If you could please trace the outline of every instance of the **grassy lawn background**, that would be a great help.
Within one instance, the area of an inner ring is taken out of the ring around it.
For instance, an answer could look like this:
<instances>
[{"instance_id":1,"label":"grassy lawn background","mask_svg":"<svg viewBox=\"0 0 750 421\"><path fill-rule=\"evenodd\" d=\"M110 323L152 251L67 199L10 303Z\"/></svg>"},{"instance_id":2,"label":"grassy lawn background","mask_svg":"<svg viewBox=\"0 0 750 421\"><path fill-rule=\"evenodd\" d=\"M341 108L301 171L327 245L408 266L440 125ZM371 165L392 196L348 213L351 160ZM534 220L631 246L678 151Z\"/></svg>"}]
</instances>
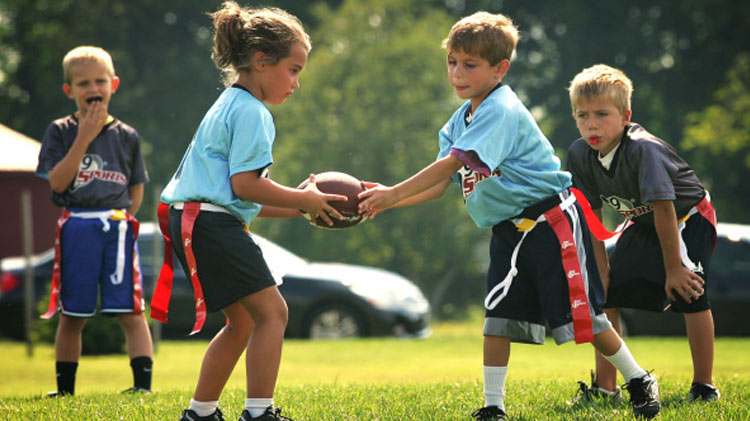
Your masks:
<instances>
[{"instance_id":1,"label":"grassy lawn background","mask_svg":"<svg viewBox=\"0 0 750 421\"><path fill-rule=\"evenodd\" d=\"M275 402L296 419L319 420L396 420L467 419L470 412L483 404L481 377L482 351L481 322L473 320L468 322L436 324L433 336L422 341L387 338L334 341L289 340L285 343ZM113 419L176 419L191 397L207 341L167 341L160 344L154 365L153 395L129 396L116 393L132 385L132 377L126 355L83 357L79 365L75 397L55 400L39 398L55 388L53 348L49 345L37 345L33 358L27 358L23 343L0 342L0 372L4 381L0 382L0 419ZM589 345L566 344L558 347L550 340L543 346L514 344L512 348L506 400L511 419L633 419L627 404L585 406L568 404L575 392L577 380L588 380L593 363L593 348ZM630 337L625 339L637 360L646 369L654 369L662 385L662 397L665 407L661 419L750 419L750 338L717 338L714 377L723 394L721 402L707 405L689 405L683 401L693 374L687 340L683 338ZM243 403L245 385L244 362L241 358L219 403L229 419L236 419Z\"/></svg>"}]
</instances>

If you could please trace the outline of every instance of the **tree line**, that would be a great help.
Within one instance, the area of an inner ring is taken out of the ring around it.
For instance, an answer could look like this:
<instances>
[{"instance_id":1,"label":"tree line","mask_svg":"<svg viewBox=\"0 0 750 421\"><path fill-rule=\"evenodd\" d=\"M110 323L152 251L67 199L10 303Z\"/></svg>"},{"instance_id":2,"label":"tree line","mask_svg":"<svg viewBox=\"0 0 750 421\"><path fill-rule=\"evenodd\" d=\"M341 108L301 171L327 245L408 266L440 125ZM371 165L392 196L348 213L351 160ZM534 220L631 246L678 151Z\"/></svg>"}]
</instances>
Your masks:
<instances>
[{"instance_id":1,"label":"tree line","mask_svg":"<svg viewBox=\"0 0 750 421\"><path fill-rule=\"evenodd\" d=\"M568 146L577 136L565 87L579 70L601 62L623 69L634 80L633 119L680 150L710 190L721 221L749 223L745 210L750 204L750 52L745 44L750 35L750 4L736 0L694 0L606 2L584 0L520 2L496 0L333 0L317 2L265 1L299 16L311 34L314 46L296 94L283 106L270 108L278 127L271 178L294 187L313 171L340 170L367 180L391 184L404 179L433 160L437 153L437 132L460 103L448 84L441 42L456 19L478 10L505 13L516 21L522 37L506 80L526 103L563 160ZM221 91L220 76L210 58L211 22L206 13L219 7L220 1L71 0L54 2L42 0L5 0L0 6L0 123L40 140L50 120L74 112L74 104L62 94L62 57L69 49L82 44L100 45L112 53L121 83L109 110L141 132L152 186L163 186L170 178L203 115ZM321 231L308 226L301 220L260 220L251 228L308 259L374 265L397 271L416 281L430 298L439 317L459 313L483 295L489 233L475 227L464 210L458 191L451 187L443 198L420 206L389 211L358 227L341 231ZM153 220L154 198L148 194L139 219Z\"/></svg>"}]
</instances>

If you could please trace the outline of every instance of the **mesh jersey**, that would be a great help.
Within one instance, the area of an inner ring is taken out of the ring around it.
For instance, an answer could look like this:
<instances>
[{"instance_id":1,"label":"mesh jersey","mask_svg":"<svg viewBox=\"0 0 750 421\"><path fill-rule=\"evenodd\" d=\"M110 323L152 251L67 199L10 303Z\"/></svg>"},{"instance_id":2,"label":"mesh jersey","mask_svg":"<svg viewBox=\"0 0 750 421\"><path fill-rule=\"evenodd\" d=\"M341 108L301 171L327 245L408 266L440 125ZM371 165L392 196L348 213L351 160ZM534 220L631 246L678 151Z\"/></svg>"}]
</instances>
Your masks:
<instances>
[{"instance_id":1,"label":"mesh jersey","mask_svg":"<svg viewBox=\"0 0 750 421\"><path fill-rule=\"evenodd\" d=\"M149 178L141 151L140 139L136 130L121 121L115 119L104 127L99 135L88 147L80 165L76 177L67 189L61 193L52 192L52 203L62 207L99 208L128 208L132 203L128 192L129 187L147 182ZM78 133L78 120L72 115L52 121L44 136L36 174L44 178L48 178L48 171L63 159L72 145Z\"/></svg>"},{"instance_id":2,"label":"mesh jersey","mask_svg":"<svg viewBox=\"0 0 750 421\"><path fill-rule=\"evenodd\" d=\"M641 126L632 122L626 128L609 170L605 169L599 162L596 151L589 146L585 139L579 138L570 146L567 161L567 168L573 175L573 185L584 193L594 209L600 209L604 201L621 215L636 222L653 225L653 209L649 202L656 200L673 200L678 218L682 217L706 195L706 191L691 167L680 157L672 146L649 133Z\"/></svg>"},{"instance_id":3,"label":"mesh jersey","mask_svg":"<svg viewBox=\"0 0 750 421\"><path fill-rule=\"evenodd\" d=\"M272 149L275 137L275 128L272 115L265 105L239 84L222 91L219 97L207 112L199 126L176 172L162 193L161 200L166 203L198 201L211 203L224 207L239 219L248 224L260 213L262 205L243 199L235 194L231 185L231 177L237 173L259 170L261 176L268 177L268 168L273 164Z\"/></svg>"},{"instance_id":4,"label":"mesh jersey","mask_svg":"<svg viewBox=\"0 0 750 421\"><path fill-rule=\"evenodd\" d=\"M526 208L571 186L571 175L560 169L560 160L555 156L553 147L541 131L530 113L509 86L499 86L487 96L477 108L470 122L466 120L467 111L472 104L469 100L455 112L439 133L439 153L436 159L441 159L451 153L457 156L466 164L451 179L461 187L468 213L479 228L489 227L520 214Z\"/></svg>"}]
</instances>

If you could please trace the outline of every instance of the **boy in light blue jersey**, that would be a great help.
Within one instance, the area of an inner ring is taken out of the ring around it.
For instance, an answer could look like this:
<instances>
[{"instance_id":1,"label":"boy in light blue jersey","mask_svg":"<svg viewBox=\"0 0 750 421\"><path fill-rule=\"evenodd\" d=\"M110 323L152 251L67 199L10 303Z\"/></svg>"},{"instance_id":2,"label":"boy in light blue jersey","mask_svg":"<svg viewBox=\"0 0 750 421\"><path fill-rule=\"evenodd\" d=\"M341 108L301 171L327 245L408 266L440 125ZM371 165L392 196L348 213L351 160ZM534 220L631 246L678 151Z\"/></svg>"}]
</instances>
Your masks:
<instances>
[{"instance_id":1,"label":"boy in light blue jersey","mask_svg":"<svg viewBox=\"0 0 750 421\"><path fill-rule=\"evenodd\" d=\"M490 250L491 261L487 279L486 314L484 330L484 384L485 406L471 414L475 420L506 420L504 394L511 342L542 344L545 336L545 321L552 329L552 335L558 344L573 340L577 343L591 342L622 374L627 381L634 413L640 417L653 417L660 411L657 380L639 366L603 312L603 289L592 250L590 235L575 198L569 191L571 175L560 169L560 160L526 108L510 88L499 83L510 68L510 59L518 40L518 30L507 16L478 12L457 22L442 44L446 50L449 79L460 98L469 100L457 110L440 132L438 160L410 178L392 187L366 182L368 190L360 194L360 212L371 218L387 208L418 204L441 196L452 180L460 185L468 212L480 228L493 228Z\"/></svg>"}]
</instances>

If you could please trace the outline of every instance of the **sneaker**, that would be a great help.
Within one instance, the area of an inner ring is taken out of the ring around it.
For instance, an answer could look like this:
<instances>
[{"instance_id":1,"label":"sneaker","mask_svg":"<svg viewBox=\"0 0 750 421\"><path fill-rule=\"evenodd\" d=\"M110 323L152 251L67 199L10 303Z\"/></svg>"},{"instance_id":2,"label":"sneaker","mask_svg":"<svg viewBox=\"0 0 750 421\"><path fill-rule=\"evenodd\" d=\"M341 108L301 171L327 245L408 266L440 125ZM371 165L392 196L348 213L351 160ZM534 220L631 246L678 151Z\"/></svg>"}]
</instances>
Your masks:
<instances>
[{"instance_id":1,"label":"sneaker","mask_svg":"<svg viewBox=\"0 0 750 421\"><path fill-rule=\"evenodd\" d=\"M180 421L225 421L222 412L217 408L215 412L207 416L202 417L196 414L193 410L189 409L184 409L181 415Z\"/></svg>"},{"instance_id":2,"label":"sneaker","mask_svg":"<svg viewBox=\"0 0 750 421\"><path fill-rule=\"evenodd\" d=\"M48 392L46 396L48 398L56 398L66 396L71 396L74 394L72 393L55 391L51 391L53 392Z\"/></svg>"},{"instance_id":3,"label":"sneaker","mask_svg":"<svg viewBox=\"0 0 750 421\"><path fill-rule=\"evenodd\" d=\"M714 385L708 384L703 383L693 382L689 391L689 395L688 397L689 401L693 401L700 400L707 402L714 401L719 399L721 395L718 389Z\"/></svg>"},{"instance_id":4,"label":"sneaker","mask_svg":"<svg viewBox=\"0 0 750 421\"><path fill-rule=\"evenodd\" d=\"M622 399L621 389L617 386L614 391L609 391L598 386L596 379L595 371L591 370L591 386L589 386L583 381L578 381L579 387L576 393L576 397L574 399L576 402L581 400L590 401L597 399L612 400L617 400Z\"/></svg>"},{"instance_id":5,"label":"sneaker","mask_svg":"<svg viewBox=\"0 0 750 421\"><path fill-rule=\"evenodd\" d=\"M630 403L633 409L634 414L636 418L653 418L659 413L661 406L659 395L659 387L656 378L649 373L641 377L632 379L622 387L630 393Z\"/></svg>"},{"instance_id":6,"label":"sneaker","mask_svg":"<svg viewBox=\"0 0 750 421\"><path fill-rule=\"evenodd\" d=\"M293 421L292 419L281 415L281 408L274 408L269 406L264 413L259 416L254 418L250 415L249 411L245 409L240 416L239 421L272 421L276 420L281 421Z\"/></svg>"},{"instance_id":7,"label":"sneaker","mask_svg":"<svg viewBox=\"0 0 750 421\"><path fill-rule=\"evenodd\" d=\"M148 394L152 393L152 391L148 389L137 387L133 386L135 387L132 387L122 391L121 393L126 394L138 394L136 393Z\"/></svg>"},{"instance_id":8,"label":"sneaker","mask_svg":"<svg viewBox=\"0 0 750 421\"><path fill-rule=\"evenodd\" d=\"M489 407L484 407L472 413L471 415L475 420L480 421L506 421L506 414L503 410L496 406L487 406Z\"/></svg>"}]
</instances>

